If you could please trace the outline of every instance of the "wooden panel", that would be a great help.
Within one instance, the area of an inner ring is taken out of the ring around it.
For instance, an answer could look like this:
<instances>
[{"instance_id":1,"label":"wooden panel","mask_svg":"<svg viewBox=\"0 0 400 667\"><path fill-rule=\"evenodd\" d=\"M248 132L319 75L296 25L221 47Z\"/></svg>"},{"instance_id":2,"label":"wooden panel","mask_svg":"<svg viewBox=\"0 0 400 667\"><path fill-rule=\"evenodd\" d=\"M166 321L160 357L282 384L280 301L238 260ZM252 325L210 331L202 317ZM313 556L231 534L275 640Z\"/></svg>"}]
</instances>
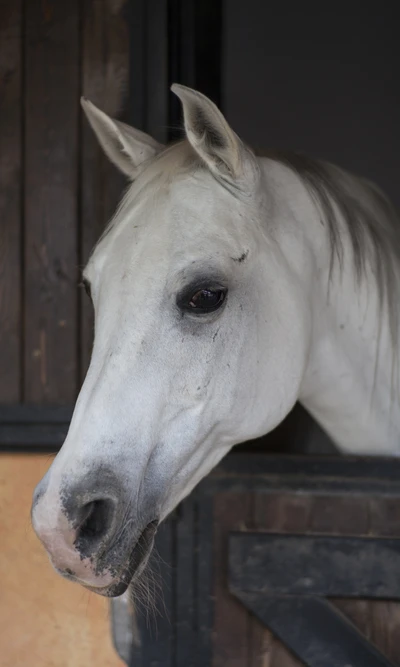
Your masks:
<instances>
[{"instance_id":1,"label":"wooden panel","mask_svg":"<svg viewBox=\"0 0 400 667\"><path fill-rule=\"evenodd\" d=\"M116 667L124 665L112 647L109 626L108 600L87 592L78 585L65 581L52 570L45 552L33 532L30 523L30 506L33 489L51 462L51 456L3 455L0 459L0 533L1 537L0 570L3 574L1 586L0 607L0 629L1 667L89 667Z\"/></svg>"},{"instance_id":2,"label":"wooden panel","mask_svg":"<svg viewBox=\"0 0 400 667\"><path fill-rule=\"evenodd\" d=\"M30 0L26 4L25 83L25 339L25 400L29 402L67 402L74 398L77 386L76 301L77 254L76 249L77 203L77 172L79 63L79 0L64 2L57 0Z\"/></svg>"},{"instance_id":3,"label":"wooden panel","mask_svg":"<svg viewBox=\"0 0 400 667\"><path fill-rule=\"evenodd\" d=\"M227 546L227 538L230 530L244 530L252 524L252 498L250 494L237 495L228 493L218 495L215 500L214 511L214 561L215 575L214 592L215 596L214 617L215 629L213 659L213 667L242 667L246 665L249 648L248 644L250 624L250 614L228 591L226 566L228 557Z\"/></svg>"},{"instance_id":4,"label":"wooden panel","mask_svg":"<svg viewBox=\"0 0 400 667\"><path fill-rule=\"evenodd\" d=\"M129 59L129 37L124 0L83 0L82 5L83 14L82 49L82 93L95 104L112 116L124 117L128 85ZM81 182L80 266L84 266L98 238L113 214L121 194L124 183L124 179L110 163L101 150L91 128L82 113L81 118ZM92 305L83 292L80 296L81 302L81 380L85 375L90 359L93 337L93 326Z\"/></svg>"},{"instance_id":5,"label":"wooden panel","mask_svg":"<svg viewBox=\"0 0 400 667\"><path fill-rule=\"evenodd\" d=\"M354 601L348 600L336 600L336 604L353 622L386 656L397 664L400 664L400 606L395 602L386 602L380 601L372 603L365 600ZM399 525L400 502L396 499L372 497L364 502L365 520L363 525L360 521L360 516L354 516L354 533L358 524L359 534L365 534L383 537L399 537ZM349 503L347 508L342 508L348 515L352 508Z\"/></svg>"},{"instance_id":6,"label":"wooden panel","mask_svg":"<svg viewBox=\"0 0 400 667\"><path fill-rule=\"evenodd\" d=\"M0 195L0 366L1 370L0 385L0 403L16 402L20 399L21 351L21 263L20 259L21 235L21 116L22 92L21 88L22 18L22 0L3 0L0 4Z\"/></svg>"},{"instance_id":7,"label":"wooden panel","mask_svg":"<svg viewBox=\"0 0 400 667\"><path fill-rule=\"evenodd\" d=\"M72 407L62 405L54 406L20 405L0 405L0 452L16 453L18 451L42 453L55 453L63 443L67 434L72 413Z\"/></svg>"},{"instance_id":8,"label":"wooden panel","mask_svg":"<svg viewBox=\"0 0 400 667\"><path fill-rule=\"evenodd\" d=\"M305 496L275 494L267 495L257 494L254 499L254 525L259 529L274 532L290 533L292 532L301 533L306 530L309 520L312 498ZM252 617L251 622L251 659L248 667L298 667L300 663L295 659L287 648L272 635L256 618Z\"/></svg>"},{"instance_id":9,"label":"wooden panel","mask_svg":"<svg viewBox=\"0 0 400 667\"><path fill-rule=\"evenodd\" d=\"M399 502L389 499L359 497L311 496L288 494L264 495L256 495L255 523L258 529L274 532L307 534L396 536L396 529L391 518L399 513ZM336 604L373 643L391 660L400 662L400 646L398 640L400 633L400 606L393 602L369 602L365 600L336 600ZM301 663L253 617L252 622L252 656L251 667L300 667Z\"/></svg>"},{"instance_id":10,"label":"wooden panel","mask_svg":"<svg viewBox=\"0 0 400 667\"><path fill-rule=\"evenodd\" d=\"M400 560L400 539L329 535L289 534L261 532L255 531L231 533L229 537L229 585L239 599L248 601L252 610L254 605L261 610L263 606L268 616L274 600L278 601L289 596L296 598L293 608L302 609L300 598L307 597L333 598L338 597L355 599L362 598L373 600L394 600L400 603L400 582L398 564ZM268 602L260 601L263 596L268 598ZM282 609L289 609L284 601Z\"/></svg>"},{"instance_id":11,"label":"wooden panel","mask_svg":"<svg viewBox=\"0 0 400 667\"><path fill-rule=\"evenodd\" d=\"M147 80L151 86L147 99L146 131L150 133L153 137L162 143L166 143L168 136L168 130L167 126L169 99L168 80L168 34L167 30L168 20L168 0L146 0L146 10L151 18L147 23Z\"/></svg>"},{"instance_id":12,"label":"wooden panel","mask_svg":"<svg viewBox=\"0 0 400 667\"><path fill-rule=\"evenodd\" d=\"M196 611L195 607L196 581L197 574L196 569L196 548L194 494L192 495L179 508L175 513L176 519L176 533L175 537L176 543L175 549L176 555L176 628L176 664L189 665L193 662L193 647L197 645L195 632L196 624Z\"/></svg>"},{"instance_id":13,"label":"wooden panel","mask_svg":"<svg viewBox=\"0 0 400 667\"><path fill-rule=\"evenodd\" d=\"M248 614L228 593L226 578L227 559L226 548L227 535L239 525L241 531L254 530L282 534L370 537L399 537L398 518L400 504L398 499L387 497L330 493L325 495L285 491L266 493L217 493L214 502L215 579L214 648L214 666L233 667L240 664L246 667L299 667L302 663L253 616ZM387 658L396 664L400 664L400 605L395 602L335 599L334 603Z\"/></svg>"}]
</instances>

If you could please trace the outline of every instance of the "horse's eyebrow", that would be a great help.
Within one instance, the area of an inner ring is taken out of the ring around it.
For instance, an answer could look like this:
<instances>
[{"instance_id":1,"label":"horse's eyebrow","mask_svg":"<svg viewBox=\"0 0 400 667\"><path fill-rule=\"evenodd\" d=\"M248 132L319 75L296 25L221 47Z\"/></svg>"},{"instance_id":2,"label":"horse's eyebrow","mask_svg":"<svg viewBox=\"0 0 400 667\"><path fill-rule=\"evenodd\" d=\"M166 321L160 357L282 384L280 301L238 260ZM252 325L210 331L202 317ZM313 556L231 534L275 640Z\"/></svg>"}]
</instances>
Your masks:
<instances>
[{"instance_id":1,"label":"horse's eyebrow","mask_svg":"<svg viewBox=\"0 0 400 667\"><path fill-rule=\"evenodd\" d=\"M242 253L239 257L232 257L231 259L236 262L240 263L246 260L247 257L249 253L249 249L248 249Z\"/></svg>"}]
</instances>

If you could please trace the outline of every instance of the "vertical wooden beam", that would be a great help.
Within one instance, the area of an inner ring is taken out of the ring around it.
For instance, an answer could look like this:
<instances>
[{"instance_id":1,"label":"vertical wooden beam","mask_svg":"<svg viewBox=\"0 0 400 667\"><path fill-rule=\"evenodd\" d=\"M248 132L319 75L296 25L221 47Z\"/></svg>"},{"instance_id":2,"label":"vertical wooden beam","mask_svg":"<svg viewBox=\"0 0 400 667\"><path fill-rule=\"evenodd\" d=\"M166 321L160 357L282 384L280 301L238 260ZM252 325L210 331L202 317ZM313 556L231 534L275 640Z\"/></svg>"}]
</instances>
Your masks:
<instances>
[{"instance_id":1,"label":"vertical wooden beam","mask_svg":"<svg viewBox=\"0 0 400 667\"><path fill-rule=\"evenodd\" d=\"M196 667L212 664L212 656L213 640L212 633L214 616L213 612L214 604L214 587L213 574L214 570L213 557L213 498L203 495L198 488L194 493L196 494L196 513L195 522L196 544L196 560L197 580L195 593L197 629Z\"/></svg>"},{"instance_id":2,"label":"vertical wooden beam","mask_svg":"<svg viewBox=\"0 0 400 667\"><path fill-rule=\"evenodd\" d=\"M22 126L21 119L23 98L22 87L22 0L1 0L0 6L0 239L0 403L16 402L20 401L21 375L21 158Z\"/></svg>"},{"instance_id":3,"label":"vertical wooden beam","mask_svg":"<svg viewBox=\"0 0 400 667\"><path fill-rule=\"evenodd\" d=\"M294 532L306 532L312 504L312 497L293 494L287 494L255 494L253 499L254 503L254 512L253 519L256 530L287 533ZM255 616L251 616L250 639L249 667L299 667L300 663L283 644L276 639L271 632L262 625Z\"/></svg>"},{"instance_id":4,"label":"vertical wooden beam","mask_svg":"<svg viewBox=\"0 0 400 667\"><path fill-rule=\"evenodd\" d=\"M79 0L30 0L26 4L25 85L25 286L25 368L24 399L29 402L68 402L74 399L77 386L76 328L77 318L77 185L79 56Z\"/></svg>"},{"instance_id":5,"label":"vertical wooden beam","mask_svg":"<svg viewBox=\"0 0 400 667\"><path fill-rule=\"evenodd\" d=\"M146 43L147 39L146 28L146 8L145 4L146 0L135 0L129 3L129 30L130 40L129 49L130 55L129 62L130 78L128 112L128 122L139 129L145 131L146 127L146 113L147 109L146 90Z\"/></svg>"},{"instance_id":6,"label":"vertical wooden beam","mask_svg":"<svg viewBox=\"0 0 400 667\"><path fill-rule=\"evenodd\" d=\"M228 536L230 531L241 530L246 530L252 521L252 499L251 494L220 493L215 495L214 506L214 593L215 597L213 642L214 646L212 667L247 667L247 661L249 649L248 643L250 616L248 611L231 594L228 589L227 574L228 550Z\"/></svg>"},{"instance_id":7,"label":"vertical wooden beam","mask_svg":"<svg viewBox=\"0 0 400 667\"><path fill-rule=\"evenodd\" d=\"M127 100L129 65L129 36L125 0L83 0L82 41L82 88L80 92L111 116L124 118ZM95 137L85 118L81 114L81 162L80 173L81 177L80 224L79 234L80 254L79 264L81 268L85 265L92 249L113 214L124 185L124 180L115 167L111 165L101 150ZM80 336L80 379L84 378L90 359L93 337L93 317L91 305L85 294L80 294L81 331Z\"/></svg>"},{"instance_id":8,"label":"vertical wooden beam","mask_svg":"<svg viewBox=\"0 0 400 667\"><path fill-rule=\"evenodd\" d=\"M175 621L176 653L175 662L178 667L195 667L196 631L195 597L196 591L196 559L195 510L195 495L193 494L181 504L176 512L176 519L175 552L176 556L175 571Z\"/></svg>"},{"instance_id":9,"label":"vertical wooden beam","mask_svg":"<svg viewBox=\"0 0 400 667\"><path fill-rule=\"evenodd\" d=\"M148 18L147 23L147 100L147 108L146 129L154 138L163 143L168 140L168 99L169 95L168 84L168 23L167 0L147 0L146 9Z\"/></svg>"}]
</instances>

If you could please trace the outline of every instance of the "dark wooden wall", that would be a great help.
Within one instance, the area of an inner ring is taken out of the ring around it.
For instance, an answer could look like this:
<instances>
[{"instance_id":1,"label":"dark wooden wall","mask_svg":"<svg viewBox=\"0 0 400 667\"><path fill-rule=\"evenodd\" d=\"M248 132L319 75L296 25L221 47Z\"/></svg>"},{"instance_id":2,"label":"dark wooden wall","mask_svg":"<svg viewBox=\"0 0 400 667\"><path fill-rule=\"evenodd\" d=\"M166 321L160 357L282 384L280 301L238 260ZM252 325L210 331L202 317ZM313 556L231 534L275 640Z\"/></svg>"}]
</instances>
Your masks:
<instances>
[{"instance_id":1,"label":"dark wooden wall","mask_svg":"<svg viewBox=\"0 0 400 667\"><path fill-rule=\"evenodd\" d=\"M220 43L219 3L175 0L0 0L0 324L0 403L73 404L87 367L91 349L93 328L89 301L77 287L80 273L96 240L115 209L125 181L103 155L80 109L79 98L84 95L108 113L129 122L163 142L179 133L180 110L178 102L169 92L170 82L176 81L201 88L205 92L218 90L219 70L214 61ZM206 73L204 66L206 52L210 66Z\"/></svg>"},{"instance_id":2,"label":"dark wooden wall","mask_svg":"<svg viewBox=\"0 0 400 667\"><path fill-rule=\"evenodd\" d=\"M129 39L127 14L123 0L24 0L2 0L0 4L0 161L1 166L0 181L0 403L73 403L88 363L92 339L92 324L89 304L78 289L79 273L95 241L115 207L121 188L121 180L102 154L80 111L79 98L82 93L111 114L121 115L126 107L129 66Z\"/></svg>"}]
</instances>

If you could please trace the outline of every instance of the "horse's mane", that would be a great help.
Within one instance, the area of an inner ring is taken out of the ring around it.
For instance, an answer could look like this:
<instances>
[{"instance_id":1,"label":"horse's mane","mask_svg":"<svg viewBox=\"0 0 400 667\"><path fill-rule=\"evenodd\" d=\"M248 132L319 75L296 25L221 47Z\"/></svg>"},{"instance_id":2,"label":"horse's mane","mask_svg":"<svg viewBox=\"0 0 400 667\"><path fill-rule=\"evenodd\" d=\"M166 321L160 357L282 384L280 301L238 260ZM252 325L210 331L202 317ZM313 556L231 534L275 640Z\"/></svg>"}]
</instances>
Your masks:
<instances>
[{"instance_id":1,"label":"horse's mane","mask_svg":"<svg viewBox=\"0 0 400 667\"><path fill-rule=\"evenodd\" d=\"M371 267L376 279L381 307L387 303L393 345L397 346L399 329L400 281L400 217L398 212L378 186L364 179L353 175L331 164L294 152L259 152L258 157L266 157L287 166L299 177L316 203L320 211L322 223L327 225L331 251L331 273L336 259L343 266L343 222L348 233L352 248L355 273L359 281Z\"/></svg>"}]
</instances>

